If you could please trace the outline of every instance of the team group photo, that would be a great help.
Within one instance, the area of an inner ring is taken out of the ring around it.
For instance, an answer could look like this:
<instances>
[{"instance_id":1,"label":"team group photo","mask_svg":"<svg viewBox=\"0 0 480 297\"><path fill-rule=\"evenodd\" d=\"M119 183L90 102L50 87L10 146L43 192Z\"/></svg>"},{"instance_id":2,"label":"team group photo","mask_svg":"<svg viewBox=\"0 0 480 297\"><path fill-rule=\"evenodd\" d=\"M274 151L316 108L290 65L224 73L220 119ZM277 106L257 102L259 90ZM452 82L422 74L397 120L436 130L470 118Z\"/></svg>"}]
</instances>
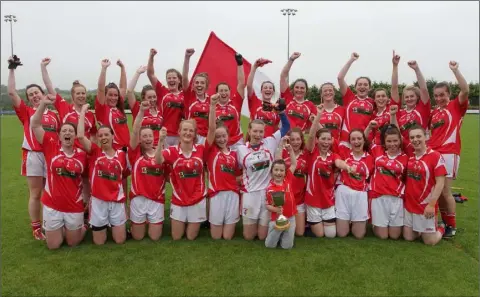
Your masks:
<instances>
[{"instance_id":1,"label":"team group photo","mask_svg":"<svg viewBox=\"0 0 480 297\"><path fill-rule=\"evenodd\" d=\"M148 17L148 6L178 11L180 4L166 2L134 4L130 2L121 3L120 16L131 10L144 12L145 35L136 34L144 25L119 26L120 18L111 16L82 25L79 4L32 3L29 9L72 11L72 24L58 29L52 21L37 23L31 11L23 13L26 3L1 3L5 11L2 42L2 227L3 271L11 274L1 282L8 295L298 295L469 296L478 294L478 265L478 171L479 165L478 4L464 2L457 8L453 2L417 8L419 12L438 9L438 13L477 7L473 19L458 21L456 30L475 37L468 45L460 35L446 42L448 33L416 38L407 24L390 22L387 29L345 28L329 17L314 21L307 2L278 10L276 17L266 8L289 3L259 2L257 15L286 28L272 34L281 39L276 45L260 38L270 30L250 16L243 20L232 16L235 29L218 26L229 18L213 12L239 5L255 9L255 2L197 2L194 6L211 7L209 21L194 26L203 19L192 6L181 11L195 23L176 23L163 12L156 19ZM358 2L379 12L396 11L400 19L409 3ZM360 44L366 29L391 32L392 37L374 37L376 44ZM47 39L26 43L33 26L42 26ZM320 36L330 30L343 34L357 43ZM314 7L350 7L351 3L316 2ZM159 289L138 275L141 269L151 274ZM350 278L367 278L379 275L370 285L352 282ZM86 289L77 284L98 268ZM94 11L111 4L82 2ZM323 278L323 285L302 286ZM445 279L459 279L447 289ZM419 22L415 30L431 30ZM62 40L59 34L69 34L71 39ZM86 43L90 33L97 38ZM152 34L160 23L160 34ZM323 262L321 272L313 268ZM48 289L37 286L50 282ZM248 289L239 284L250 281Z\"/></svg>"}]
</instances>

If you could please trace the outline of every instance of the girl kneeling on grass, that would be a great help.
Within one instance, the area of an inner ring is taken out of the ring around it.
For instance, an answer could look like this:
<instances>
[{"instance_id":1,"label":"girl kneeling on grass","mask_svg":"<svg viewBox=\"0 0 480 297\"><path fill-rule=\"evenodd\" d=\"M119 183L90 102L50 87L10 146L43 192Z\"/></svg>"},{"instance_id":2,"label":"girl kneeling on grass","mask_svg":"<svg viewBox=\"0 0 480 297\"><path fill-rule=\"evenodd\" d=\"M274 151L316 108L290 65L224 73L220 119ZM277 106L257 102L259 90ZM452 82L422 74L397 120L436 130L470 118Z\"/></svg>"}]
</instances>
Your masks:
<instances>
[{"instance_id":1,"label":"girl kneeling on grass","mask_svg":"<svg viewBox=\"0 0 480 297\"><path fill-rule=\"evenodd\" d=\"M296 223L295 216L297 213L297 209L293 193L292 185L293 177L297 164L296 157L292 147L287 142L289 138L288 137L284 137L278 149L281 150L285 148L289 151L291 164L288 169L285 162L284 159L276 160L272 163L271 172L272 179L266 190L266 209L272 214L268 228L268 233L265 242L265 246L269 248L276 248L279 242L282 249L290 249L293 247ZM288 220L287 224L290 227L282 230L277 227L277 220L281 215L285 216ZM284 197L283 206L275 206L275 202L273 197L276 192L282 192Z\"/></svg>"}]
</instances>

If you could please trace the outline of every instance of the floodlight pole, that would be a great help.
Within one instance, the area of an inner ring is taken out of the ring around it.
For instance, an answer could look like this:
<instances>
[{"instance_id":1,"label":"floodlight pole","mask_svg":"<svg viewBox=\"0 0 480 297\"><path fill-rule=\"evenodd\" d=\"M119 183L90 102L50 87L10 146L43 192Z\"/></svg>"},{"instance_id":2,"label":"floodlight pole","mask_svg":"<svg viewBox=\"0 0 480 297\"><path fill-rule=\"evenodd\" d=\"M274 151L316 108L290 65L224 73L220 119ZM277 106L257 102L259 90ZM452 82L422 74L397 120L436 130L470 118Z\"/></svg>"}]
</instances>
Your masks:
<instances>
[{"instance_id":1,"label":"floodlight pole","mask_svg":"<svg viewBox=\"0 0 480 297\"><path fill-rule=\"evenodd\" d=\"M285 16L287 16L287 62L290 57L289 45L290 41L290 16L295 16L298 11L299 10L295 9L288 8L286 9L281 9L282 14ZM287 78L287 82L289 80L288 76Z\"/></svg>"},{"instance_id":2,"label":"floodlight pole","mask_svg":"<svg viewBox=\"0 0 480 297\"><path fill-rule=\"evenodd\" d=\"M18 21L15 15L5 15L4 17L4 21L10 23L11 39L11 56L13 57L13 23Z\"/></svg>"}]
</instances>

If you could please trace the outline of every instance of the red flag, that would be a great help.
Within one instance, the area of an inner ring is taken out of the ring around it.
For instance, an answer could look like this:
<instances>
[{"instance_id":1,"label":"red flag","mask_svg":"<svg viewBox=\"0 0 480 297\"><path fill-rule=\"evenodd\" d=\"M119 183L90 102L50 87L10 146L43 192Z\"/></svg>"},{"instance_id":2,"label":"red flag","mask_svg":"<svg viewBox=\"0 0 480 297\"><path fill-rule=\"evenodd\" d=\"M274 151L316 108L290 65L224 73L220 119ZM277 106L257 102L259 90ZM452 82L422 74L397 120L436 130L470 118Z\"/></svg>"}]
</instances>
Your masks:
<instances>
[{"instance_id":1,"label":"red flag","mask_svg":"<svg viewBox=\"0 0 480 297\"><path fill-rule=\"evenodd\" d=\"M236 90L237 84L237 66L235 58L236 51L216 36L215 32L211 32L194 72L192 78L197 74L203 72L207 72L209 79L209 85L207 93L211 95L215 93L215 88L218 83L225 82L229 85L231 90ZM251 64L243 57L243 63L245 74L245 79L247 79L251 69ZM193 78L190 83L190 86L193 82Z\"/></svg>"}]
</instances>

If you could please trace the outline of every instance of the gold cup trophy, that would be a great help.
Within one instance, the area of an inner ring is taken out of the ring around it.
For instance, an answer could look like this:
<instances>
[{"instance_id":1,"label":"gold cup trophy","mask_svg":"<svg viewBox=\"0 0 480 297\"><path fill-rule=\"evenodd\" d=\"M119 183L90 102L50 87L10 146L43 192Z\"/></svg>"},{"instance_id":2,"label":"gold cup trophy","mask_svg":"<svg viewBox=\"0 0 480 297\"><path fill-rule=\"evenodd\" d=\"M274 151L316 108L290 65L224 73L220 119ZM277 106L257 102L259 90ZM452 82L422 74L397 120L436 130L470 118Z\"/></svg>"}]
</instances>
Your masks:
<instances>
[{"instance_id":1,"label":"gold cup trophy","mask_svg":"<svg viewBox=\"0 0 480 297\"><path fill-rule=\"evenodd\" d=\"M274 229L275 228L276 230L283 231L289 229L290 225L290 223L287 217L286 217L282 214L280 214L276 220ZM272 196L274 205L276 207L283 207L285 203L285 192L281 191L276 191L278 192L272 192Z\"/></svg>"}]
</instances>

